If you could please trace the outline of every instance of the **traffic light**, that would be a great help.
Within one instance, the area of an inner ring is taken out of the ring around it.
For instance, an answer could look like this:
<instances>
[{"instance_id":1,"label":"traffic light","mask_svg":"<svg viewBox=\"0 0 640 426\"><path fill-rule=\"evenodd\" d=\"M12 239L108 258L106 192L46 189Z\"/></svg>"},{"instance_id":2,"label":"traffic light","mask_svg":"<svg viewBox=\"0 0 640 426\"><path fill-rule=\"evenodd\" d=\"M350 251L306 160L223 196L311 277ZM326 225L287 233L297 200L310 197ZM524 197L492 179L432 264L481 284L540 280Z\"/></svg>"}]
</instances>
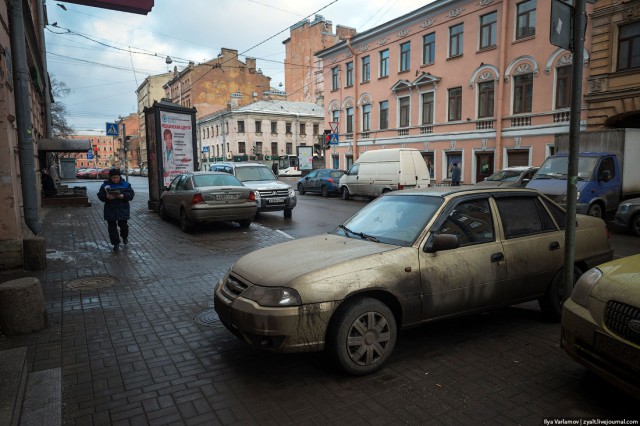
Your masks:
<instances>
[{"instance_id":1,"label":"traffic light","mask_svg":"<svg viewBox=\"0 0 640 426\"><path fill-rule=\"evenodd\" d=\"M323 133L324 137L324 145L325 149L328 149L330 146L331 134L331 130L329 130L325 129Z\"/></svg>"}]
</instances>

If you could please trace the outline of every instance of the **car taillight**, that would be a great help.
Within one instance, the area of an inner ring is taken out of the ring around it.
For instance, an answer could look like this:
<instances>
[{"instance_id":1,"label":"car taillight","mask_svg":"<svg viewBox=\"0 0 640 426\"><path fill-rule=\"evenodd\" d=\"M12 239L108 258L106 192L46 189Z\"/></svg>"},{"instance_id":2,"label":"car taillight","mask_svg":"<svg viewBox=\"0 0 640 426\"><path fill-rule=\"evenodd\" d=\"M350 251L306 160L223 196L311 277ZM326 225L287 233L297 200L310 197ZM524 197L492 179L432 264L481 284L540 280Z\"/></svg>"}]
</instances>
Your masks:
<instances>
[{"instance_id":1,"label":"car taillight","mask_svg":"<svg viewBox=\"0 0 640 426\"><path fill-rule=\"evenodd\" d=\"M335 180L331 178L329 178L328 177L327 182L331 183L335 183Z\"/></svg>"},{"instance_id":2,"label":"car taillight","mask_svg":"<svg viewBox=\"0 0 640 426\"><path fill-rule=\"evenodd\" d=\"M254 191L251 191L248 198L249 201L254 201L256 200L255 193Z\"/></svg>"},{"instance_id":3,"label":"car taillight","mask_svg":"<svg viewBox=\"0 0 640 426\"><path fill-rule=\"evenodd\" d=\"M398 190L402 190L404 189L404 185L400 184L398 186Z\"/></svg>"},{"instance_id":4,"label":"car taillight","mask_svg":"<svg viewBox=\"0 0 640 426\"><path fill-rule=\"evenodd\" d=\"M191 201L192 206L193 205L205 202L201 194L199 193L195 193Z\"/></svg>"}]
</instances>

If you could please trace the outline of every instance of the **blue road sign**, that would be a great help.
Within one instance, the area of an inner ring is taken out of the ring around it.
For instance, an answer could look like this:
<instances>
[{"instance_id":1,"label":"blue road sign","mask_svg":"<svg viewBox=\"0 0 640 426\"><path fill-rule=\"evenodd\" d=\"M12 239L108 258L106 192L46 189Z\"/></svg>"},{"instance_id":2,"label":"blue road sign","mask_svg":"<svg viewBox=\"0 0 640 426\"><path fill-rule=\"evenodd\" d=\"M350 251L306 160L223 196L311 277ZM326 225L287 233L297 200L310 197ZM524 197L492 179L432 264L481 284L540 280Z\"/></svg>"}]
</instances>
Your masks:
<instances>
[{"instance_id":1,"label":"blue road sign","mask_svg":"<svg viewBox=\"0 0 640 426\"><path fill-rule=\"evenodd\" d=\"M329 140L330 145L338 145L339 143L339 135L337 134L332 133L331 135L330 133L330 142Z\"/></svg>"},{"instance_id":2,"label":"blue road sign","mask_svg":"<svg viewBox=\"0 0 640 426\"><path fill-rule=\"evenodd\" d=\"M89 151L86 156L87 159L93 159L94 157L92 152L90 151Z\"/></svg>"},{"instance_id":3,"label":"blue road sign","mask_svg":"<svg viewBox=\"0 0 640 426\"><path fill-rule=\"evenodd\" d=\"M107 121L106 126L106 135L109 136L118 136L119 134L118 125L115 123L108 123Z\"/></svg>"}]
</instances>

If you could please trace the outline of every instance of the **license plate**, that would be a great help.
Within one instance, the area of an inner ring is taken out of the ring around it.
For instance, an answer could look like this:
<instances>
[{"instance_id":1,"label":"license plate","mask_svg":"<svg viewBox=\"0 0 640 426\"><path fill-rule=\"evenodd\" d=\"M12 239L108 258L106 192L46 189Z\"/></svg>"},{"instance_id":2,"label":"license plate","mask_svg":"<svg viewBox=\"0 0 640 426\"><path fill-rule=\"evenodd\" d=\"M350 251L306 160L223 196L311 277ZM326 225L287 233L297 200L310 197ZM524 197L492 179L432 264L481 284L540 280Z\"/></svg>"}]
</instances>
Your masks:
<instances>
[{"instance_id":1,"label":"license plate","mask_svg":"<svg viewBox=\"0 0 640 426\"><path fill-rule=\"evenodd\" d=\"M610 358L626 365L637 371L640 371L640 351L639 351L631 346L620 342L600 332L595 332L594 341L594 350Z\"/></svg>"},{"instance_id":2,"label":"license plate","mask_svg":"<svg viewBox=\"0 0 640 426\"><path fill-rule=\"evenodd\" d=\"M283 197L278 197L276 198L271 198L267 199L268 203L284 203L285 198Z\"/></svg>"},{"instance_id":3,"label":"license plate","mask_svg":"<svg viewBox=\"0 0 640 426\"><path fill-rule=\"evenodd\" d=\"M215 195L215 197L216 200L227 200L238 199L238 195L236 194L219 194Z\"/></svg>"}]
</instances>

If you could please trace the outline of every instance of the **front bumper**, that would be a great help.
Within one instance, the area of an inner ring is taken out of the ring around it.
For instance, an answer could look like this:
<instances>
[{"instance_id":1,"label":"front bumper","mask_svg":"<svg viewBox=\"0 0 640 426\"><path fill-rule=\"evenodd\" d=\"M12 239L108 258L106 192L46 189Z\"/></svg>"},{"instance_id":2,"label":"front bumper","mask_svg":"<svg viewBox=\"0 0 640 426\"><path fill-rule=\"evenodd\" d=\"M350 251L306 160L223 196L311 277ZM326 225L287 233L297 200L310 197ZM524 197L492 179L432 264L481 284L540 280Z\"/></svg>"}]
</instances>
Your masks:
<instances>
[{"instance_id":1,"label":"front bumper","mask_svg":"<svg viewBox=\"0 0 640 426\"><path fill-rule=\"evenodd\" d=\"M583 307L569 298L564 304L562 315L561 340L561 346L573 359L589 369L610 383L635 397L640 399L640 349L615 336L606 329L600 326L602 318L594 318L591 312L604 312L604 303L589 298L590 309Z\"/></svg>"},{"instance_id":2,"label":"front bumper","mask_svg":"<svg viewBox=\"0 0 640 426\"><path fill-rule=\"evenodd\" d=\"M297 204L297 197L287 197L282 201L272 202L273 198L261 198L258 207L258 211L264 212L279 211L293 209ZM281 197L276 197L277 199Z\"/></svg>"},{"instance_id":3,"label":"front bumper","mask_svg":"<svg viewBox=\"0 0 640 426\"><path fill-rule=\"evenodd\" d=\"M253 346L275 352L304 352L319 351L324 348L326 332L330 318L335 309L336 304L331 302L289 307L264 307L251 300L239 296L235 297L229 295L224 289L223 280L220 280L216 288L214 298L214 307L223 325L238 337Z\"/></svg>"}]
</instances>

